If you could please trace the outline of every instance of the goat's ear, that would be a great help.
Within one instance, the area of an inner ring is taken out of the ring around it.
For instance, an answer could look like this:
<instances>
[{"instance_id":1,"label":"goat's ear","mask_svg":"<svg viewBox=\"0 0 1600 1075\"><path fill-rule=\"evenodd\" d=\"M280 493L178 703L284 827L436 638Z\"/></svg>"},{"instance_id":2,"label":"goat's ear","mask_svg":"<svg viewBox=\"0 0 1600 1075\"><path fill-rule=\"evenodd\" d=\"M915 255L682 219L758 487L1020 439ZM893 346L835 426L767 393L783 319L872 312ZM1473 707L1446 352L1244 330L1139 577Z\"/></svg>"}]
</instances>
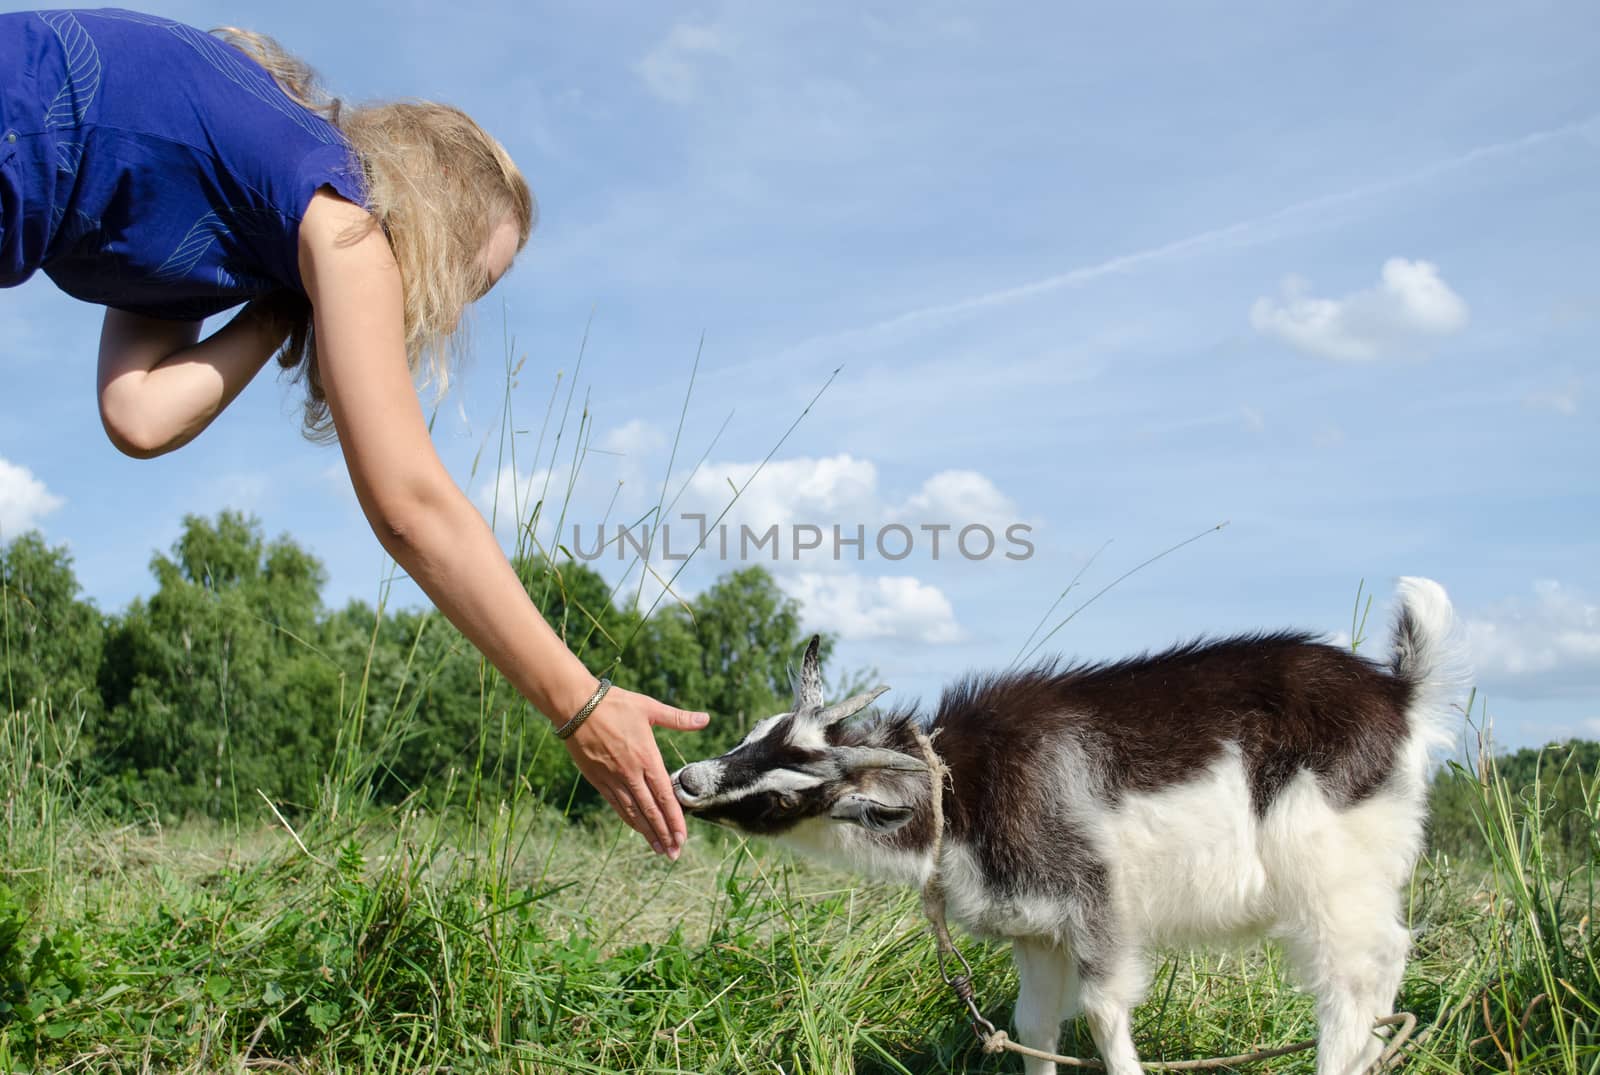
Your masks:
<instances>
[{"instance_id":1,"label":"goat's ear","mask_svg":"<svg viewBox=\"0 0 1600 1075\"><path fill-rule=\"evenodd\" d=\"M795 693L794 709L796 713L819 709L823 706L823 688L819 657L820 635L814 635L807 646L799 674L794 683Z\"/></svg>"},{"instance_id":2,"label":"goat's ear","mask_svg":"<svg viewBox=\"0 0 1600 1075\"><path fill-rule=\"evenodd\" d=\"M872 832L884 834L893 832L909 822L913 814L912 807L888 804L859 794L850 794L841 798L834 806L830 814L833 819L858 824Z\"/></svg>"}]
</instances>

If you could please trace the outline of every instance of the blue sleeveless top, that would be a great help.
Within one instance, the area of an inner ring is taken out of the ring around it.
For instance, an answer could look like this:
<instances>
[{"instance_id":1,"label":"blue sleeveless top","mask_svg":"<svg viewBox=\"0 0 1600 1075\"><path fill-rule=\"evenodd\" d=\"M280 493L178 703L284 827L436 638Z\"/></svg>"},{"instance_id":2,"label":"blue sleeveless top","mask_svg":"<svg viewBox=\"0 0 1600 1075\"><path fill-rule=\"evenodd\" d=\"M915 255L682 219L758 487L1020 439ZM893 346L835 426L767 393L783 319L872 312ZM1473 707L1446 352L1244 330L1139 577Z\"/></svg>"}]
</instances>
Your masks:
<instances>
[{"instance_id":1,"label":"blue sleeveless top","mask_svg":"<svg viewBox=\"0 0 1600 1075\"><path fill-rule=\"evenodd\" d=\"M196 321L273 290L304 290L298 267L298 226L313 193L324 185L359 205L365 198L360 165L336 128L289 99L267 72L241 52L208 33L170 20L119 9L2 14L0 24L0 286L15 286L41 268L60 288L77 298L155 317Z\"/></svg>"}]
</instances>

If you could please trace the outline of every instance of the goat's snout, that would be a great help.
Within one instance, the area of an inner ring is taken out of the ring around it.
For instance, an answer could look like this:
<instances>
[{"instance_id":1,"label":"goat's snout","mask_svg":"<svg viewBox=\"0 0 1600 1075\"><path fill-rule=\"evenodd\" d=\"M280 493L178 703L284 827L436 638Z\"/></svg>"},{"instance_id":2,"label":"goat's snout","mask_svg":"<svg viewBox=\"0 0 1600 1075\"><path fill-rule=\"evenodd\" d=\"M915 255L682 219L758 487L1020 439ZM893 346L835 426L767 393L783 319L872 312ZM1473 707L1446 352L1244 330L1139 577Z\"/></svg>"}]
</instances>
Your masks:
<instances>
[{"instance_id":1,"label":"goat's snout","mask_svg":"<svg viewBox=\"0 0 1600 1075\"><path fill-rule=\"evenodd\" d=\"M714 789L714 774L712 767L702 762L688 764L673 775L674 790L681 806L691 806Z\"/></svg>"}]
</instances>

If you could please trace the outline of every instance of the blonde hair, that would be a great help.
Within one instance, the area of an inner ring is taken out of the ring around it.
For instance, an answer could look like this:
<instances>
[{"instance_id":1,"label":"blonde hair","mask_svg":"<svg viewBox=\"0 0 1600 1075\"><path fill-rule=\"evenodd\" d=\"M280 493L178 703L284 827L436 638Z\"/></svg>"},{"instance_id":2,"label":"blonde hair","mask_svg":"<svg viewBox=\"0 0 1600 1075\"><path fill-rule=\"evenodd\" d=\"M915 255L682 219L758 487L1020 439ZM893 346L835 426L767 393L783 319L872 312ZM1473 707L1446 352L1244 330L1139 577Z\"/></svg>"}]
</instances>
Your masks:
<instances>
[{"instance_id":1,"label":"blonde hair","mask_svg":"<svg viewBox=\"0 0 1600 1075\"><path fill-rule=\"evenodd\" d=\"M401 101L349 107L322 91L314 70L265 35L226 26L212 32L244 52L266 70L292 100L329 121L340 131L364 169L369 227L383 229L399 267L404 293L404 329L408 363L413 373L423 372L440 394L448 387L451 364L461 345L460 330L464 308L484 294L490 285L480 255L500 219L511 218L518 230L517 250L521 251L537 221L537 206L526 181L503 147L465 113L451 106L427 101ZM309 437L327 438L333 433L318 368L309 302L279 313L287 321L288 337L277 357L280 364L306 383L305 428Z\"/></svg>"}]
</instances>

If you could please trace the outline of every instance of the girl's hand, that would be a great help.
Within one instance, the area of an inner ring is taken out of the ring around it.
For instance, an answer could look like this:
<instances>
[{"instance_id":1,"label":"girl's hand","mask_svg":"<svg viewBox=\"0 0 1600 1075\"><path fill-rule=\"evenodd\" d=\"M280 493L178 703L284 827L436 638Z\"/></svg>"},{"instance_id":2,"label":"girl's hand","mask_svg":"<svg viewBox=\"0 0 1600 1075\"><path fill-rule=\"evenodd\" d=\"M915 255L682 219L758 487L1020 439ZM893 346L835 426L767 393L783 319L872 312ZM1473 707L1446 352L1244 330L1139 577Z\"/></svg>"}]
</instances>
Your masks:
<instances>
[{"instance_id":1,"label":"girl's hand","mask_svg":"<svg viewBox=\"0 0 1600 1075\"><path fill-rule=\"evenodd\" d=\"M594 712L565 743L578 769L625 822L648 840L655 851L677 860L686 838L685 822L652 732L653 726L685 731L703 729L709 720L707 714L673 708L642 694L612 686Z\"/></svg>"}]
</instances>

